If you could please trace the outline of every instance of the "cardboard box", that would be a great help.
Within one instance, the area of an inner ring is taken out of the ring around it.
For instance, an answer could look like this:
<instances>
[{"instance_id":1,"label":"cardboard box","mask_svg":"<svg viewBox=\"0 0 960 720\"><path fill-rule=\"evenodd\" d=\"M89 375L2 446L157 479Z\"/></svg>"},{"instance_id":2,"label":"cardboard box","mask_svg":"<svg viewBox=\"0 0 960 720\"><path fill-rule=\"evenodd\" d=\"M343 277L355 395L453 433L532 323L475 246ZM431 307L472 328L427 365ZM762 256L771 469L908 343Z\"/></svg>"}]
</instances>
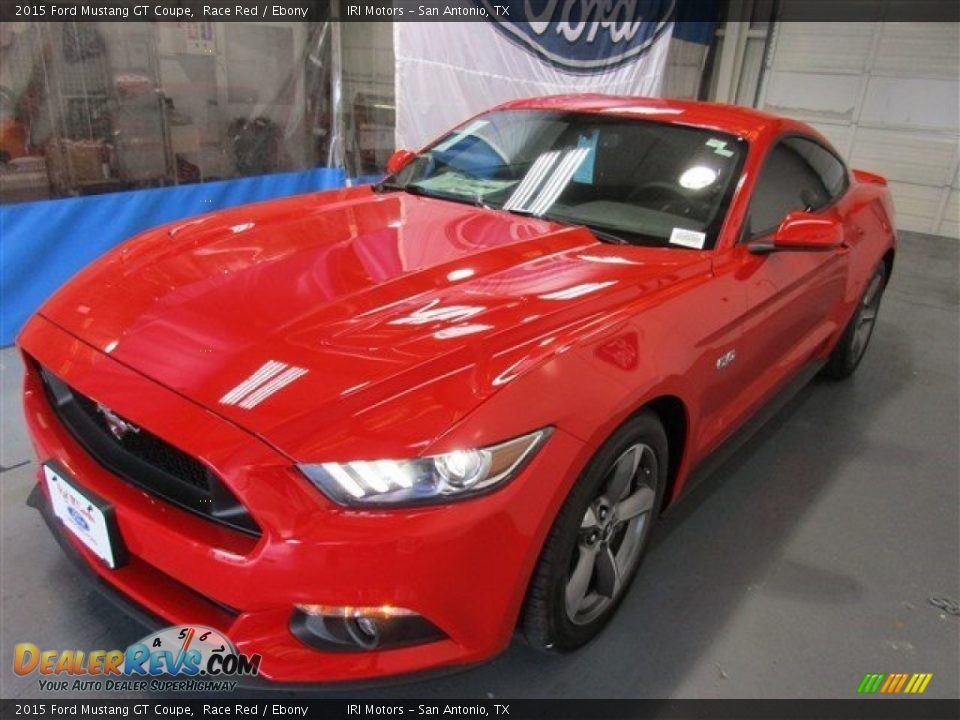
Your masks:
<instances>
[{"instance_id":1,"label":"cardboard box","mask_svg":"<svg viewBox=\"0 0 960 720\"><path fill-rule=\"evenodd\" d=\"M62 190L73 186L105 181L109 177L104 174L106 151L103 141L97 140L80 140L56 139L49 142L46 147L47 166L50 182L55 189Z\"/></svg>"},{"instance_id":2,"label":"cardboard box","mask_svg":"<svg viewBox=\"0 0 960 720\"><path fill-rule=\"evenodd\" d=\"M26 156L12 161L5 165L0 165L0 203L17 203L45 199L49 197L49 183L45 159L41 156Z\"/></svg>"}]
</instances>

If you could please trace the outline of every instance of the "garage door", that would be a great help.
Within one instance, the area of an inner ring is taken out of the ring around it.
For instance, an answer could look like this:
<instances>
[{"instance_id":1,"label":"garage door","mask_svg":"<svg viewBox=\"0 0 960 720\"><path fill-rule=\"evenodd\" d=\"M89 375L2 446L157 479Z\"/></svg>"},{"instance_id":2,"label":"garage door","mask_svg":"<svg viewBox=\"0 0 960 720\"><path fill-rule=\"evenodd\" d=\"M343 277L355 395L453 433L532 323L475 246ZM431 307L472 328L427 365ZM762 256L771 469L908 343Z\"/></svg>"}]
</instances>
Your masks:
<instances>
[{"instance_id":1,"label":"garage door","mask_svg":"<svg viewBox=\"0 0 960 720\"><path fill-rule=\"evenodd\" d=\"M899 228L959 238L960 229L960 142L958 117L960 105L956 75L960 59L960 31L957 23L892 23L870 22L831 23L778 22L771 38L758 106L807 121L826 135L854 167L875 171L889 178L896 203Z\"/></svg>"}]
</instances>

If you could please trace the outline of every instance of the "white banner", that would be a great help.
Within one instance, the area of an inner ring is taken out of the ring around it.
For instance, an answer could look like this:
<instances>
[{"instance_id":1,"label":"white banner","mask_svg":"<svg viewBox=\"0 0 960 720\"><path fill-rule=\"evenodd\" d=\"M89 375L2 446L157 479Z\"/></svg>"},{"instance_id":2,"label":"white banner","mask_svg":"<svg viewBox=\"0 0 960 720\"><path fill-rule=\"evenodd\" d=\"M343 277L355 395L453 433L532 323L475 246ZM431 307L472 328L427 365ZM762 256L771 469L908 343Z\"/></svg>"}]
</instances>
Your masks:
<instances>
[{"instance_id":1,"label":"white banner","mask_svg":"<svg viewBox=\"0 0 960 720\"><path fill-rule=\"evenodd\" d=\"M659 96L672 28L671 22L501 22L492 20L487 22L394 22L396 102L396 148L418 149L475 114L503 102L525 97L573 93L600 93L631 96Z\"/></svg>"}]
</instances>

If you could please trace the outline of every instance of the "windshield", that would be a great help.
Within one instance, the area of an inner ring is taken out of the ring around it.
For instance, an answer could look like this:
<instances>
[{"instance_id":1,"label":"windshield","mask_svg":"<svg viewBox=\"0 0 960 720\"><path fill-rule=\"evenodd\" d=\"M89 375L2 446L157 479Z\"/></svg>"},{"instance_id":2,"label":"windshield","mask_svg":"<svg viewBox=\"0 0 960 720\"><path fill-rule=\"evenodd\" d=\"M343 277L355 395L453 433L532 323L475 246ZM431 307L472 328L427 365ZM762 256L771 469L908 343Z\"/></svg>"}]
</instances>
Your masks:
<instances>
[{"instance_id":1,"label":"windshield","mask_svg":"<svg viewBox=\"0 0 960 720\"><path fill-rule=\"evenodd\" d=\"M491 207L572 224L589 226L604 240L650 245L696 248L712 248L725 215L746 150L746 142L728 134L672 124L598 114L529 110L491 112L463 125L436 142L380 187Z\"/></svg>"}]
</instances>

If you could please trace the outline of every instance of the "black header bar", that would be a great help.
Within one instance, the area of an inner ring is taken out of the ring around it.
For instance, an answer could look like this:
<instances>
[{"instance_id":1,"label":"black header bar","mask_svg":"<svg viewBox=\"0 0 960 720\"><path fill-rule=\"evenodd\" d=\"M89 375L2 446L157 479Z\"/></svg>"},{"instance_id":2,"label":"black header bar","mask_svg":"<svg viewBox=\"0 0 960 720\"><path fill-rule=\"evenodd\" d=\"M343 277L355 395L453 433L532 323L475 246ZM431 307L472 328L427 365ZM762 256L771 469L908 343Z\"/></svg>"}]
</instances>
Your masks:
<instances>
[{"instance_id":1,"label":"black header bar","mask_svg":"<svg viewBox=\"0 0 960 720\"><path fill-rule=\"evenodd\" d=\"M650 718L677 720L907 720L955 720L960 714L960 700L928 700L891 697L866 700L509 700L401 700L391 701L343 700L300 700L295 694L284 693L272 699L251 700L205 699L142 700L138 701L101 699L53 700L48 699L0 701L0 717L6 719L36 717L81 720L108 717L145 718L267 718L273 720L368 720L388 718L495 718L501 720L636 720Z\"/></svg>"}]
</instances>

